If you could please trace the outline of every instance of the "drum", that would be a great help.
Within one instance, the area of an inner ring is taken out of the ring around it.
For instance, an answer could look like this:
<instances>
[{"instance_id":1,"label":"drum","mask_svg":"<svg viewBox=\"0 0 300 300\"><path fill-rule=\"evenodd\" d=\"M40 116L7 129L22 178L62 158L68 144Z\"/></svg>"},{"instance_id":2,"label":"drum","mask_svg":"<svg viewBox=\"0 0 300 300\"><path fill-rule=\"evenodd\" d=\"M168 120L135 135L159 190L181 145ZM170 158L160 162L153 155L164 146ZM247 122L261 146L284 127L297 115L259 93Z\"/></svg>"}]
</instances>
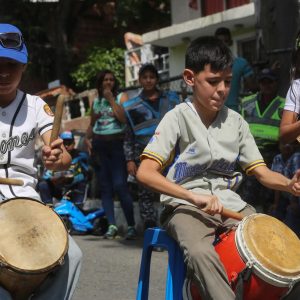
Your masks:
<instances>
[{"instance_id":1,"label":"drum","mask_svg":"<svg viewBox=\"0 0 300 300\"><path fill-rule=\"evenodd\" d=\"M254 214L244 218L235 228L221 235L215 245L215 249L219 255L227 273L228 279L232 288L241 297L236 299L251 300L259 300L263 299L274 300L278 300L289 292L296 282L300 281L300 241L294 232L279 220L270 216L262 214ZM201 300L195 291L195 285L193 283L190 289L194 300Z\"/></svg>"},{"instance_id":2,"label":"drum","mask_svg":"<svg viewBox=\"0 0 300 300\"><path fill-rule=\"evenodd\" d=\"M0 203L0 285L7 289L12 295L14 299L27 299L41 284L47 277L52 272L58 267L63 264L68 248L68 233L63 223L60 218L51 208L36 200L28 198L16 198Z\"/></svg>"}]
</instances>

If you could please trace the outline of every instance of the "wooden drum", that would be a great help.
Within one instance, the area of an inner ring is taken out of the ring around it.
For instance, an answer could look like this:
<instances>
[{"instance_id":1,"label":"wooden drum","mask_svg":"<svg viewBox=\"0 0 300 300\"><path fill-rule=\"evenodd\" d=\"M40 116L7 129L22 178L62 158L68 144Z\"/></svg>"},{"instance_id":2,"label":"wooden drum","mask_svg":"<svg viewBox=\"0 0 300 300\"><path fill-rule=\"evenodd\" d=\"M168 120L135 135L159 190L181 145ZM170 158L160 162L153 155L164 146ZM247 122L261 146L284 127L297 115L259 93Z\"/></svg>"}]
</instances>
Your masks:
<instances>
[{"instance_id":1,"label":"wooden drum","mask_svg":"<svg viewBox=\"0 0 300 300\"><path fill-rule=\"evenodd\" d=\"M235 288L238 274L247 267L252 271L250 277L244 279L243 300L259 300L263 299L274 300L280 299L289 292L292 287L300 280L300 241L294 232L283 223L275 218L264 214L254 214L244 218L242 222L238 225L237 230L221 236L221 242L215 246L216 251L218 252L227 272L228 278L234 290Z\"/></svg>"},{"instance_id":2,"label":"wooden drum","mask_svg":"<svg viewBox=\"0 0 300 300\"><path fill-rule=\"evenodd\" d=\"M63 264L68 248L68 234L64 224L56 213L51 208L36 200L29 198L15 198L0 203L0 284L11 293L14 299L27 299L36 290L52 271Z\"/></svg>"}]
</instances>

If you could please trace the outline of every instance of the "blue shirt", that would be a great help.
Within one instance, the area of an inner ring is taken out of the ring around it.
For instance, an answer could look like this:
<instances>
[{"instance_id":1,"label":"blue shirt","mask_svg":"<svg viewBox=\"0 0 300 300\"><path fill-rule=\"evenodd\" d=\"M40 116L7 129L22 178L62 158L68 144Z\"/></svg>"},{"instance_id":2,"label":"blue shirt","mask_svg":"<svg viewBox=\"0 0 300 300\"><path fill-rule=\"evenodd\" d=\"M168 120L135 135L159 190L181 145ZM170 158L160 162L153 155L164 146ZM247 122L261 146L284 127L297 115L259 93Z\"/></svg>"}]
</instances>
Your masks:
<instances>
[{"instance_id":1,"label":"blue shirt","mask_svg":"<svg viewBox=\"0 0 300 300\"><path fill-rule=\"evenodd\" d=\"M290 179L294 176L295 172L300 168L300 154L299 152L295 152L294 154L289 157L285 162L283 159L282 154L279 154L274 157L271 169L276 172L280 173Z\"/></svg>"}]
</instances>

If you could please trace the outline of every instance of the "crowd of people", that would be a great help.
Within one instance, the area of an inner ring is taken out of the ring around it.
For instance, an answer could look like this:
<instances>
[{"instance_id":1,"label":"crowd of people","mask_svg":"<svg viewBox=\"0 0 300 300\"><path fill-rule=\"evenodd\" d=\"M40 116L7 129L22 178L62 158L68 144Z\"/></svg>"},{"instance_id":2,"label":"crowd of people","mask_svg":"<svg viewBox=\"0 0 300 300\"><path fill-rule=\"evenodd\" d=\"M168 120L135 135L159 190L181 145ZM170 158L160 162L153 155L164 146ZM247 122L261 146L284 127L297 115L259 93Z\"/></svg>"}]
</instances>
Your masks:
<instances>
[{"instance_id":1,"label":"crowd of people","mask_svg":"<svg viewBox=\"0 0 300 300\"><path fill-rule=\"evenodd\" d=\"M143 222L144 230L160 225L155 202L159 202L159 194L134 180L141 162L140 158L146 145L157 136L156 128L166 113L185 99L181 99L175 91L163 91L159 89L159 78L158 71L152 63L146 63L141 66L138 76L141 89L136 97L129 99L127 92L120 92L119 85L112 70L102 70L97 75L96 86L99 96L94 100L91 113L91 122L86 134L85 141L87 152L92 159L88 160L81 155L79 161L86 160L80 169L84 174L80 181L64 182L63 176L53 176L49 170L45 172L42 179L38 184L42 200L47 203L51 202L53 196L57 199L61 198L63 188L74 189L74 201L78 203L82 202L88 176L87 160L92 162L100 189L102 203L109 225L105 238L112 239L118 236L118 231L114 208L114 200L116 195L120 202L127 224L126 239L137 239L136 222L134 218L133 197L128 182L132 178L136 187L140 216ZM283 141L288 137L287 143L279 140L280 121L287 105L292 113L288 113L290 129L296 119L297 107L293 98L297 96L298 89L295 82L288 92L289 100L286 105L285 99L277 94L278 84L280 79L276 69L271 66L261 69L257 75L245 58L233 56L231 86L225 105L240 114L249 126L251 133L267 167L290 178L300 166L298 157L299 153L297 143L293 142L295 138L294 129L284 130ZM243 180L231 179L234 188L244 201L253 206L259 211L275 216L290 226L300 236L300 208L298 198L289 196L285 193L275 191L261 184L255 176L248 176L244 175ZM215 32L215 37L229 47L233 44L229 28L220 27ZM66 138L62 135L66 148L70 151L74 160L74 141L74 137ZM294 76L297 76L296 61L294 57ZM247 91L248 95L241 98L242 90ZM67 174L56 171L55 174ZM72 163L71 168L75 169Z\"/></svg>"},{"instance_id":2,"label":"crowd of people","mask_svg":"<svg viewBox=\"0 0 300 300\"><path fill-rule=\"evenodd\" d=\"M98 96L94 99L91 112L91 121L85 136L86 152L76 150L73 132L62 132L60 136L52 138L53 112L41 98L24 93L18 87L28 60L28 53L19 29L9 24L0 24L0 81L1 133L2 137L0 175L6 179L22 179L23 185L6 184L1 186L0 195L1 200L25 196L51 203L55 197L58 201L66 190L73 191L72 199L78 206L84 201L90 173L89 161L93 163L101 194L102 205L109 225L103 238L112 239L119 235L114 210L114 199L117 194L127 222L126 238L130 240L137 238L136 224L133 207L133 198L128 187L128 175L137 178L139 208L145 229L160 225L175 239L183 250L187 266L187 284L194 283L204 299L236 299L227 281L225 271L213 246L214 233L220 226L229 227L238 222L220 215L225 207L247 216L260 209L280 219L300 235L300 209L299 204L300 188L299 155L297 140L300 130L299 80L300 76L300 34L297 38L292 60L292 82L285 100L277 94L278 74L271 67L262 69L257 76L258 86L253 86L254 74L246 60L233 56L229 48L231 41L230 31L225 28L217 29L215 36L200 37L190 44L186 52L183 80L194 92L186 99L181 99L176 92L159 90L159 76L156 67L152 63L143 64L138 73L141 89L137 96L130 99L125 92L120 92L117 80L112 70L103 70L98 73L96 85ZM34 299L70 299L79 276L82 252L70 236L66 262L35 293ZM38 185L39 195L35 187L37 183L33 162L35 137L38 133L43 141L42 155L45 171ZM239 100L241 79L247 79L252 94ZM163 210L159 218L154 203L160 194ZM9 293L0 287L0 299L11 299ZM232 90L231 82L237 87Z\"/></svg>"}]
</instances>

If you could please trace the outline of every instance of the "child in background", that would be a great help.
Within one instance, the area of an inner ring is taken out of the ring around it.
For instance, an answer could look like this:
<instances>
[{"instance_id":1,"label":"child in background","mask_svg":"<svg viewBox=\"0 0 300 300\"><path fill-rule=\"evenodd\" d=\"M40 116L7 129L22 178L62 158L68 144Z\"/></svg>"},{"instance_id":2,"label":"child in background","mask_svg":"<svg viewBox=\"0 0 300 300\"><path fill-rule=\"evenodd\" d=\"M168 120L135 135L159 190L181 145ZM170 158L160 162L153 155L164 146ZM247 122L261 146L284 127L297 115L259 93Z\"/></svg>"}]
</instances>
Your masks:
<instances>
[{"instance_id":1,"label":"child in background","mask_svg":"<svg viewBox=\"0 0 300 300\"><path fill-rule=\"evenodd\" d=\"M130 176L135 178L138 167L140 163L140 156L148 142L154 133L159 121L164 117L165 113L175 107L176 104L179 104L179 97L174 91L167 91L167 92L159 90L157 86L159 79L158 71L154 65L150 64L144 64L139 71L139 82L142 87L142 90L139 95L129 100L123 104L126 114L128 122L125 132L124 147L124 151L127 164L127 170ZM145 229L157 226L157 212L154 203L159 197L159 195L140 185L138 185L138 198L141 217L144 223L144 229Z\"/></svg>"},{"instance_id":2,"label":"child in background","mask_svg":"<svg viewBox=\"0 0 300 300\"><path fill-rule=\"evenodd\" d=\"M67 192L72 202L78 205L82 205L86 196L87 190L87 184L89 168L88 163L88 154L75 148L75 141L73 133L70 131L65 131L60 134L60 137L63 141L64 146L71 156L72 160L69 168L65 171L59 171L57 172L49 170L45 170L42 180L39 181L38 186L43 203L53 203L53 196L58 200L62 199L63 194Z\"/></svg>"}]
</instances>

